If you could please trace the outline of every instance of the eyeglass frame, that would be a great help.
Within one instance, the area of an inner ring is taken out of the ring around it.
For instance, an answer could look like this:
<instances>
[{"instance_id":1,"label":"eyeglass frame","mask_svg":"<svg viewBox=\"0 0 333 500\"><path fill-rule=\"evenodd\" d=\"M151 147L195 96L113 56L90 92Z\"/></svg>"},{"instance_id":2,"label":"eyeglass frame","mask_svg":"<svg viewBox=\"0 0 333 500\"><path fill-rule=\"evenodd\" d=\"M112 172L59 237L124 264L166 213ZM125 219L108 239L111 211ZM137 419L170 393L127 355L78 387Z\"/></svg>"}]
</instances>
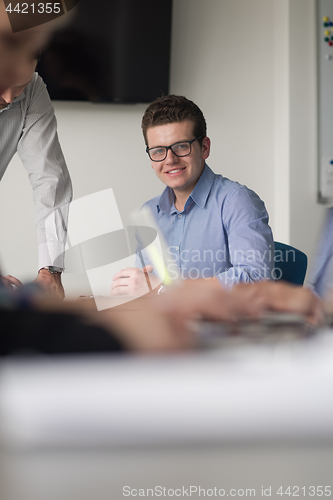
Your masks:
<instances>
[{"instance_id":1,"label":"eyeglass frame","mask_svg":"<svg viewBox=\"0 0 333 500\"><path fill-rule=\"evenodd\" d=\"M192 144L197 140L203 139L203 136L201 136L189 141L179 141L169 146L159 146L151 148L150 149L147 145L146 150L146 152L148 155L151 161L158 162L163 161L167 158L168 152L168 150L171 150L174 155L180 158L185 157L191 154L192 150ZM176 145L177 144L183 144L187 142L190 146L190 151L184 155L178 155L173 151L172 147ZM163 159L157 160L152 159L150 155L150 151L153 149L157 149L160 148L164 148L165 150L165 156Z\"/></svg>"}]
</instances>

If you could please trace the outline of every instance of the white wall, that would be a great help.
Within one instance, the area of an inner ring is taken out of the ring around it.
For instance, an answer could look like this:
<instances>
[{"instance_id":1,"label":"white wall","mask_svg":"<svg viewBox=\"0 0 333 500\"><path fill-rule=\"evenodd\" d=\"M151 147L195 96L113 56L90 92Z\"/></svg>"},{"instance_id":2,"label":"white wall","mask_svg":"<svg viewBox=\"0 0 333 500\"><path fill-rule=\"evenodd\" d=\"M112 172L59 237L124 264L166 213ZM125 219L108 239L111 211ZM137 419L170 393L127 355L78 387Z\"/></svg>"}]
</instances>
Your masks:
<instances>
[{"instance_id":1,"label":"white wall","mask_svg":"<svg viewBox=\"0 0 333 500\"><path fill-rule=\"evenodd\" d=\"M292 244L302 249L311 256L314 252L318 234L321 228L325 207L316 203L317 191L317 129L316 46L314 42L316 33L315 16L315 1L291 0L290 5L290 16L289 20L290 38L290 58L289 62L290 72L290 208L290 239Z\"/></svg>"},{"instance_id":2,"label":"white wall","mask_svg":"<svg viewBox=\"0 0 333 500\"><path fill-rule=\"evenodd\" d=\"M275 113L274 133L275 137L274 183L275 189L275 202L274 206L275 220L274 230L276 239L291 244L304 251L310 258L310 268L325 208L316 202L317 192L317 142L316 51L315 0L275 0Z\"/></svg>"},{"instance_id":3,"label":"white wall","mask_svg":"<svg viewBox=\"0 0 333 500\"><path fill-rule=\"evenodd\" d=\"M275 239L296 245L307 252L312 252L310 228L318 226L322 208L316 205L315 175L316 161L314 0L174 0L170 92L182 94L193 100L202 108L208 123L208 134L212 140L212 151L208 163L215 171L240 182L255 190L264 200L269 211ZM163 187L155 177L147 160L139 124L146 105L95 105L88 103L55 103L61 142L72 177L75 198L109 187L113 188L124 223L128 222L129 211L161 192ZM2 237L0 255L4 273L10 273L22 279L33 278L37 268L37 255L31 191L25 173L16 157L0 185L0 229Z\"/></svg>"},{"instance_id":4,"label":"white wall","mask_svg":"<svg viewBox=\"0 0 333 500\"><path fill-rule=\"evenodd\" d=\"M274 97L273 78L274 60L272 56L274 49L274 39L272 26L273 10L274 5L272 1L262 0L210 0L206 2L199 0L179 0L175 2L178 15L174 18L173 32L172 69L171 90L176 93L183 94L192 99L202 108L208 123L208 134L212 140L212 152L208 162L215 171L240 182L255 190L264 200L274 221L273 188L273 101ZM182 22L187 19L185 27Z\"/></svg>"}]
</instances>

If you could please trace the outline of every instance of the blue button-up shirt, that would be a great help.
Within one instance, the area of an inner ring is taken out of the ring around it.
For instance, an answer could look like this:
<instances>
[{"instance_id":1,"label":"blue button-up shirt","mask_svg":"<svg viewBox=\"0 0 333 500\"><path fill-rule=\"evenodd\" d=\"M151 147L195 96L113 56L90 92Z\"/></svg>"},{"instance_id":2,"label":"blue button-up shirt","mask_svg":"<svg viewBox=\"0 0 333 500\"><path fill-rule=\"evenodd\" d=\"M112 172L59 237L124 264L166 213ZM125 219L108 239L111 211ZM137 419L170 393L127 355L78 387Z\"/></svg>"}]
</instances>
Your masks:
<instances>
[{"instance_id":1,"label":"blue button-up shirt","mask_svg":"<svg viewBox=\"0 0 333 500\"><path fill-rule=\"evenodd\" d=\"M316 253L314 257L314 264L309 276L309 284L312 288L319 296L324 298L329 291L333 289L333 208L329 208L326 213L326 217L318 244Z\"/></svg>"},{"instance_id":2,"label":"blue button-up shirt","mask_svg":"<svg viewBox=\"0 0 333 500\"><path fill-rule=\"evenodd\" d=\"M217 277L223 287L239 282L247 282L272 278L274 247L272 232L268 224L268 215L263 202L255 193L246 187L214 173L206 164L205 168L181 212L176 209L174 203L175 197L172 189L167 186L161 195L145 203L151 210L168 244L166 265L172 278L179 276L184 279L191 279ZM144 263L149 265L149 260L143 251Z\"/></svg>"}]
</instances>

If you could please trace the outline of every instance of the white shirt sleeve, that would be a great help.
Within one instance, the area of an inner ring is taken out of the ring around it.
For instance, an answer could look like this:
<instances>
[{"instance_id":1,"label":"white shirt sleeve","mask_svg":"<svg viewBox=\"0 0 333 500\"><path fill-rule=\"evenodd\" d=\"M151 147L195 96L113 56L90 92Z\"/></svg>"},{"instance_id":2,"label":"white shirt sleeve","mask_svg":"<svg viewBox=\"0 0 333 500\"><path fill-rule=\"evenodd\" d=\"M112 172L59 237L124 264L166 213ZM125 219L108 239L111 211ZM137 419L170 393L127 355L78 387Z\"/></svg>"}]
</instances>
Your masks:
<instances>
[{"instance_id":1,"label":"white shirt sleeve","mask_svg":"<svg viewBox=\"0 0 333 500\"><path fill-rule=\"evenodd\" d=\"M72 187L69 174L59 142L57 132L57 125L53 107L44 83L36 73L33 79L26 89L27 97L21 104L26 106L24 127L17 148L18 154L24 166L28 173L30 182L32 186L35 206L35 217L39 249L39 268L51 265L64 268L64 256L66 240L69 204L72 198Z\"/></svg>"}]
</instances>

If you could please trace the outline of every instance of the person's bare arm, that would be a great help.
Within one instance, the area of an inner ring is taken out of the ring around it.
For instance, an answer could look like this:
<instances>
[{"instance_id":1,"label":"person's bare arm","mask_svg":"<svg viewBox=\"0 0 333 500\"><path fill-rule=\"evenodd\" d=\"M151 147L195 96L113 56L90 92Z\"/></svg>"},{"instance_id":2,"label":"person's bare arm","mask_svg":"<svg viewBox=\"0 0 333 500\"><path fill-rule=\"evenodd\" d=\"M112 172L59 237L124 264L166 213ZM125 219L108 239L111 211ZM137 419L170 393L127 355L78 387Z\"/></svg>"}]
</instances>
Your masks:
<instances>
[{"instance_id":1,"label":"person's bare arm","mask_svg":"<svg viewBox=\"0 0 333 500\"><path fill-rule=\"evenodd\" d=\"M270 281L264 281L257 283L237 284L229 291L221 288L216 278L205 280L187 280L161 298L158 306L161 312L169 316L175 327L179 332L186 327L188 320L199 318L211 320L218 320L233 323L238 321L251 320L258 318L270 311L295 313L303 316L308 321L314 324L319 324L323 319L323 305L321 300L309 289L285 283L278 283Z\"/></svg>"},{"instance_id":2,"label":"person's bare arm","mask_svg":"<svg viewBox=\"0 0 333 500\"><path fill-rule=\"evenodd\" d=\"M168 315L176 329L179 331L186 328L189 320L198 319L204 319L234 323L245 317L250 318L258 317L262 310L262 301L261 297L255 294L251 284L237 285L233 289L239 288L239 293L232 294L227 290L222 288L217 278L212 278L208 279L187 280L165 293L158 304L158 307L162 314Z\"/></svg>"},{"instance_id":3,"label":"person's bare arm","mask_svg":"<svg viewBox=\"0 0 333 500\"><path fill-rule=\"evenodd\" d=\"M97 311L94 299L58 302L49 298L36 298L35 307L42 312L72 314L78 317L87 325L102 327L106 333L117 339L123 346L125 350L139 352L172 352L195 347L195 338L192 332L184 329L179 333L169 315L160 312L157 306L161 296L152 296L139 298L125 304L102 311Z\"/></svg>"}]
</instances>

